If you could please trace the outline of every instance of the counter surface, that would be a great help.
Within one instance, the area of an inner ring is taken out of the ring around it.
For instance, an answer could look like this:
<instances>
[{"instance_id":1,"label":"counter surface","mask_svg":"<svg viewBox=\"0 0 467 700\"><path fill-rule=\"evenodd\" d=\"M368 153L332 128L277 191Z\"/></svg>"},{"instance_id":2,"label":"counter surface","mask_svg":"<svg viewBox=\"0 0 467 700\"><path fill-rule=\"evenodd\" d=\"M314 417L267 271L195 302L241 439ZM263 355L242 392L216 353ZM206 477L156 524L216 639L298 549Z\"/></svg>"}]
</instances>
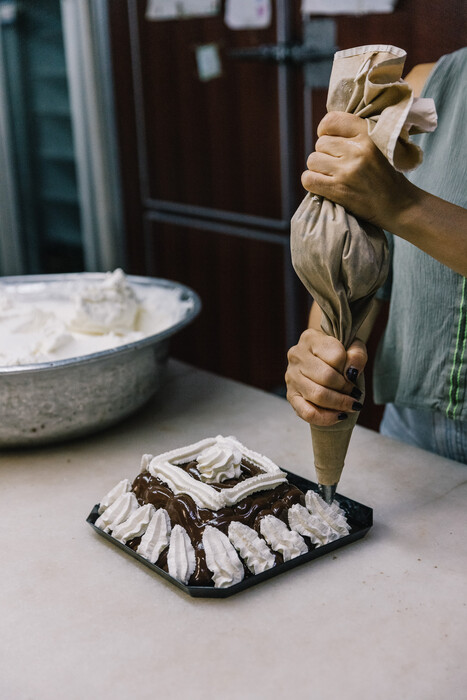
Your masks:
<instances>
[{"instance_id":1,"label":"counter surface","mask_svg":"<svg viewBox=\"0 0 467 700\"><path fill-rule=\"evenodd\" d=\"M467 672L465 649L467 623L466 592L466 466L386 438L358 426L354 431L339 492L374 509L374 526L364 539L226 599L192 599L100 537L85 521L93 505L120 479L137 475L142 453L159 453L217 434L232 434L251 449L263 453L284 468L315 481L309 427L297 418L285 400L170 360L166 382L160 394L139 413L118 426L94 436L61 445L0 453L0 509L3 534L0 585L1 634L0 659L0 697L6 700L107 698L117 700L153 698L207 700L307 698L366 698L455 699L464 697Z\"/></svg>"}]
</instances>

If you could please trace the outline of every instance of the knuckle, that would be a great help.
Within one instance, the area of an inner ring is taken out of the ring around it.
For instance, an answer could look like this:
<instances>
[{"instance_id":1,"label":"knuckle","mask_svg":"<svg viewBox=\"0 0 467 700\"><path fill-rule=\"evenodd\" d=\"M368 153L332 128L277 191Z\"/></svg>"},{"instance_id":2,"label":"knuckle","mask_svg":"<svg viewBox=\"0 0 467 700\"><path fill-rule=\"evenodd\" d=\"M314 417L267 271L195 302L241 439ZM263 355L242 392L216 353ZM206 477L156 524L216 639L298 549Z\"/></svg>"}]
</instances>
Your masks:
<instances>
[{"instance_id":1,"label":"knuckle","mask_svg":"<svg viewBox=\"0 0 467 700\"><path fill-rule=\"evenodd\" d=\"M313 169L314 162L315 160L315 152L313 152L308 155L306 163L307 168L311 170Z\"/></svg>"},{"instance_id":2,"label":"knuckle","mask_svg":"<svg viewBox=\"0 0 467 700\"><path fill-rule=\"evenodd\" d=\"M302 172L301 179L301 183L303 187L303 188L307 190L311 188L313 184L313 178L312 174L309 170Z\"/></svg>"},{"instance_id":3,"label":"knuckle","mask_svg":"<svg viewBox=\"0 0 467 700\"><path fill-rule=\"evenodd\" d=\"M346 353L343 345L338 341L330 337L326 342L326 354L328 358L328 363L333 367L339 367L345 363Z\"/></svg>"},{"instance_id":4,"label":"knuckle","mask_svg":"<svg viewBox=\"0 0 467 700\"><path fill-rule=\"evenodd\" d=\"M329 111L323 118L320 123L318 127L318 132L319 136L323 135L330 129L340 122L341 113L336 111Z\"/></svg>"},{"instance_id":5,"label":"knuckle","mask_svg":"<svg viewBox=\"0 0 467 700\"><path fill-rule=\"evenodd\" d=\"M319 152L325 150L326 145L329 141L329 137L328 136L323 134L324 135L319 136L315 143L315 151Z\"/></svg>"},{"instance_id":6,"label":"knuckle","mask_svg":"<svg viewBox=\"0 0 467 700\"><path fill-rule=\"evenodd\" d=\"M287 359L289 364L294 363L296 358L297 350L297 346L293 346L288 350L287 355ZM286 371L286 375L287 377L287 373Z\"/></svg>"},{"instance_id":7,"label":"knuckle","mask_svg":"<svg viewBox=\"0 0 467 700\"><path fill-rule=\"evenodd\" d=\"M303 407L301 415L302 419L309 423L311 423L315 422L316 418L317 411L316 410L311 404L307 404Z\"/></svg>"},{"instance_id":8,"label":"knuckle","mask_svg":"<svg viewBox=\"0 0 467 700\"><path fill-rule=\"evenodd\" d=\"M315 402L318 406L322 406L326 403L327 392L326 388L320 385L316 385L314 389L313 394L314 404Z\"/></svg>"},{"instance_id":9,"label":"knuckle","mask_svg":"<svg viewBox=\"0 0 467 700\"><path fill-rule=\"evenodd\" d=\"M335 375L335 370L331 366L327 365L322 368L320 380L321 378L323 389L324 392L324 387L328 387L331 385Z\"/></svg>"}]
</instances>

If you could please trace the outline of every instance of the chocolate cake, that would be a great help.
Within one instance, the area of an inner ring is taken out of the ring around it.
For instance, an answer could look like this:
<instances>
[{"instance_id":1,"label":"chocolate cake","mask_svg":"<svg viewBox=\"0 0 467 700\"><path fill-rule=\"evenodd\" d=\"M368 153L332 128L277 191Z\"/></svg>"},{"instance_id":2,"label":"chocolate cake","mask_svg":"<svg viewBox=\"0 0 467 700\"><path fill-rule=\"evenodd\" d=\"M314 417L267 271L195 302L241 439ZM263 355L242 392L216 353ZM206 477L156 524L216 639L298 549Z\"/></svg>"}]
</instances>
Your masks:
<instances>
[{"instance_id":1,"label":"chocolate cake","mask_svg":"<svg viewBox=\"0 0 467 700\"><path fill-rule=\"evenodd\" d=\"M95 525L180 581L189 585L227 587L350 533L345 514L335 501L330 507L313 491L303 492L288 481L286 473L266 457L248 449L235 438L218 436L157 456L143 455L140 472L132 483L126 479L118 483L101 501Z\"/></svg>"}]
</instances>

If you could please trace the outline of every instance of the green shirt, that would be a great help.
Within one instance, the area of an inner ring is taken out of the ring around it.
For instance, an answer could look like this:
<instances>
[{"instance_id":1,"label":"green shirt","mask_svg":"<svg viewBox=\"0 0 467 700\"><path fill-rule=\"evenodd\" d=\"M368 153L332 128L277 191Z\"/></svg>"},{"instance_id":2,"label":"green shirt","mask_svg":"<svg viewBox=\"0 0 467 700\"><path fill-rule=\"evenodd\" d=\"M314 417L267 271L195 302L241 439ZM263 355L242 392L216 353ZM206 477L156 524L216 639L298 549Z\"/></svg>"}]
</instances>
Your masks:
<instances>
[{"instance_id":1,"label":"green shirt","mask_svg":"<svg viewBox=\"0 0 467 700\"><path fill-rule=\"evenodd\" d=\"M467 421L466 390L467 343L467 280L398 236L389 236L392 253L392 269L385 287L377 294L381 298L391 298L388 323L376 357L374 376L375 403L395 403L403 406L443 412L449 418ZM415 185L443 199L467 208L467 48L441 58L428 79L422 96L434 98L438 115L438 127L434 132L414 137L424 152L424 162L408 177Z\"/></svg>"}]
</instances>

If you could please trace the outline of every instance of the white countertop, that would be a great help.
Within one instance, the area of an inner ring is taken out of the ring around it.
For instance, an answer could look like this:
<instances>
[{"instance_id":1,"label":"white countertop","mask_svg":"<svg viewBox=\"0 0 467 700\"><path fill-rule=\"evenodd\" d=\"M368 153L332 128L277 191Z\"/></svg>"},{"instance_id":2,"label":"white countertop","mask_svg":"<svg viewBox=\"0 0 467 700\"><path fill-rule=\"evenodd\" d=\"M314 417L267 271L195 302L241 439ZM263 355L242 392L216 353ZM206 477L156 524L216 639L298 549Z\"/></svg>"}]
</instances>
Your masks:
<instances>
[{"instance_id":1,"label":"white countertop","mask_svg":"<svg viewBox=\"0 0 467 700\"><path fill-rule=\"evenodd\" d=\"M286 400L172 361L164 389L145 409L119 425L92 437L50 447L0 453L0 519L2 531L0 589L0 698L7 700L82 700L90 696L106 700L149 699L224 700L308 698L457 700L465 697L467 678L465 647L467 638L466 575L467 467L356 427L338 492L374 508L374 526L365 538L226 599L193 599L97 535L85 521L93 505L121 478L137 476L142 453L159 453L217 434L232 434L249 447L268 456L282 467L315 481L309 427L297 418Z\"/></svg>"}]
</instances>

